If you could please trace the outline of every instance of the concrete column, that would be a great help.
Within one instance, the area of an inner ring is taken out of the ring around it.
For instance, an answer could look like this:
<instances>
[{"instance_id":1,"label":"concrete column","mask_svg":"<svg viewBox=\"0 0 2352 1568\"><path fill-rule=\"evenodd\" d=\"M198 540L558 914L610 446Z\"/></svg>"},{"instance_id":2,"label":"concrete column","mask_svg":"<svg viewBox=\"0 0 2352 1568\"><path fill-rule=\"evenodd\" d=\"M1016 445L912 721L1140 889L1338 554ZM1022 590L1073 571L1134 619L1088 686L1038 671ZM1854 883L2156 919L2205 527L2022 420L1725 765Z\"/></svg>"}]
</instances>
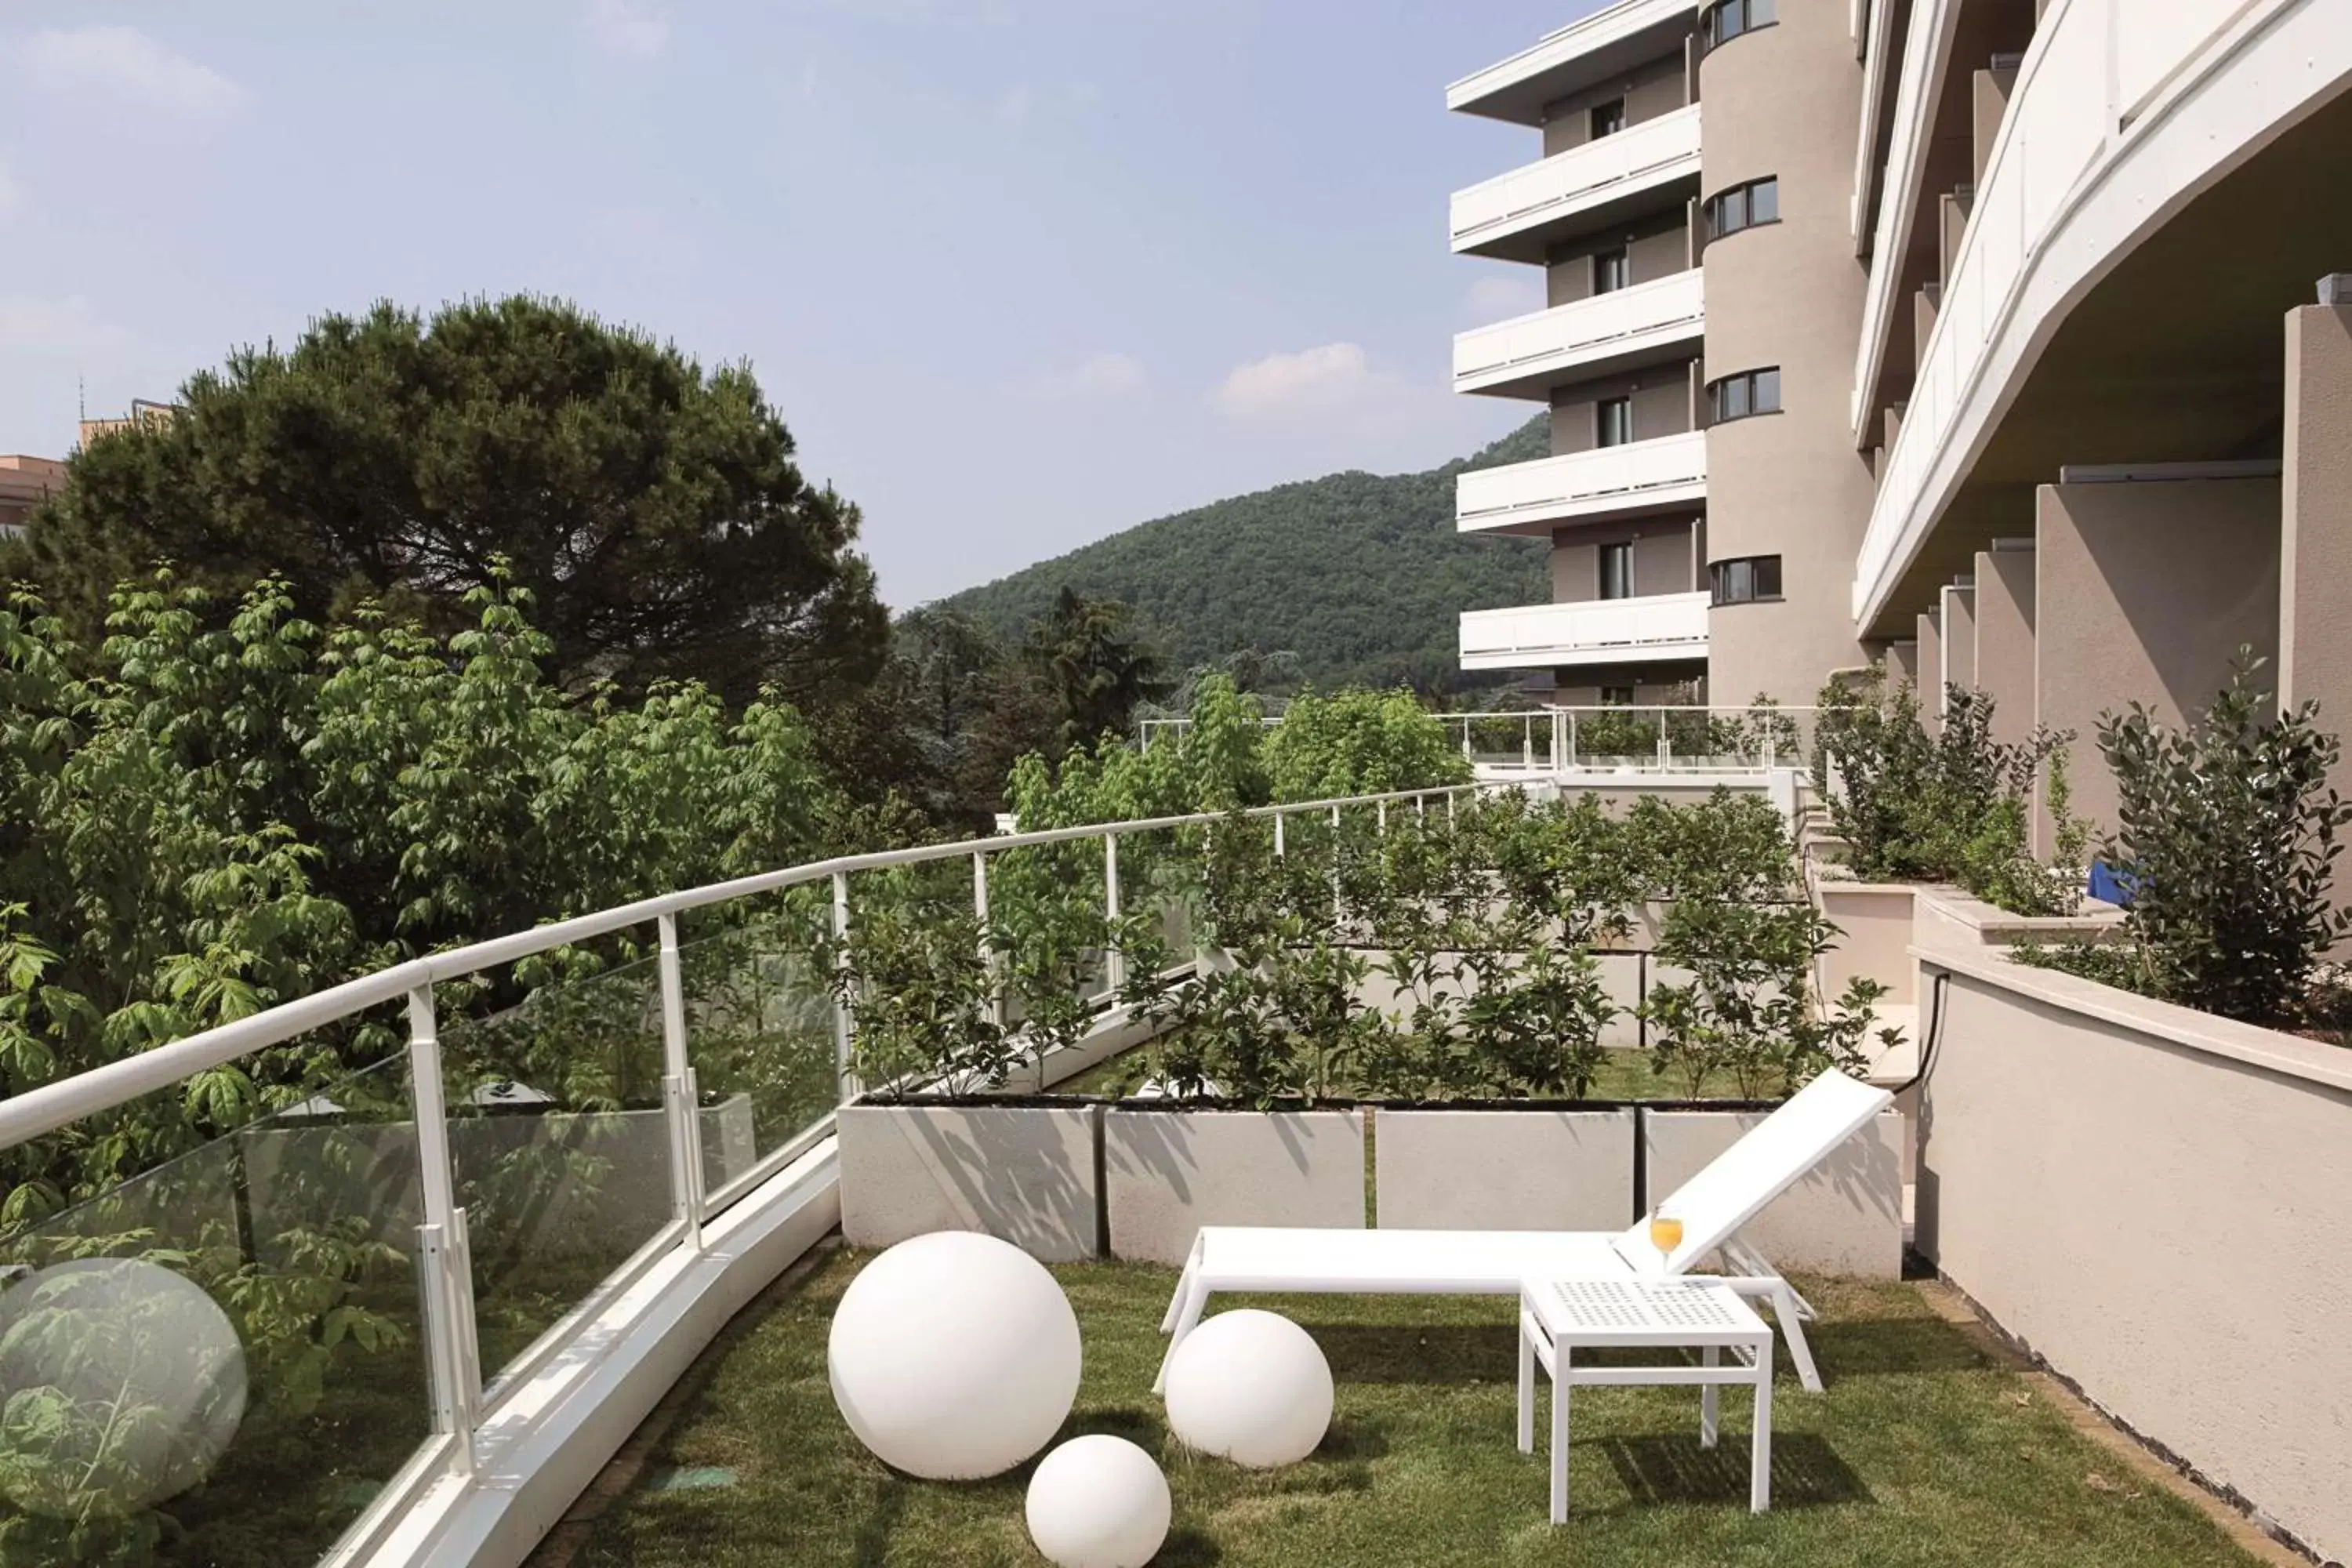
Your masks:
<instances>
[{"instance_id":1,"label":"concrete column","mask_svg":"<svg viewBox=\"0 0 2352 1568\"><path fill-rule=\"evenodd\" d=\"M2242 644L2266 658L2277 653L2280 619L2279 481L2269 478L2045 485L2037 491L2036 603L2050 612L2037 618L2035 685L2038 719L2051 729L2074 731L2071 758L2075 812L2105 833L2115 826L2116 787L2096 745L2100 717L2142 702L2158 720L2177 725L2210 706Z\"/></svg>"},{"instance_id":2,"label":"concrete column","mask_svg":"<svg viewBox=\"0 0 2352 1568\"><path fill-rule=\"evenodd\" d=\"M1948 585L1940 591L1944 680L1949 685L1972 689L1976 684L1975 655L1976 646L1974 593L1970 589Z\"/></svg>"},{"instance_id":3,"label":"concrete column","mask_svg":"<svg viewBox=\"0 0 2352 1568\"><path fill-rule=\"evenodd\" d=\"M1916 617L1915 682L1923 724L1930 734L1939 734L1944 679L1942 635L1937 614L1922 614Z\"/></svg>"},{"instance_id":4,"label":"concrete column","mask_svg":"<svg viewBox=\"0 0 2352 1568\"><path fill-rule=\"evenodd\" d=\"M1973 667L1977 689L1993 700L1992 732L1998 742L2013 744L2028 740L2035 725L2034 656L2035 652L2035 551L2007 549L1979 552L1975 558L1974 647Z\"/></svg>"},{"instance_id":5,"label":"concrete column","mask_svg":"<svg viewBox=\"0 0 2352 1568\"><path fill-rule=\"evenodd\" d=\"M2278 689L2285 704L2317 700L2326 728L2352 736L2352 307L2313 306L2296 310L2286 316ZM2335 782L2339 791L2352 792L2352 780L2339 775Z\"/></svg>"},{"instance_id":6,"label":"concrete column","mask_svg":"<svg viewBox=\"0 0 2352 1568\"><path fill-rule=\"evenodd\" d=\"M1885 658L1890 679L1917 688L1920 648L1916 641L1897 641L1889 645Z\"/></svg>"}]
</instances>

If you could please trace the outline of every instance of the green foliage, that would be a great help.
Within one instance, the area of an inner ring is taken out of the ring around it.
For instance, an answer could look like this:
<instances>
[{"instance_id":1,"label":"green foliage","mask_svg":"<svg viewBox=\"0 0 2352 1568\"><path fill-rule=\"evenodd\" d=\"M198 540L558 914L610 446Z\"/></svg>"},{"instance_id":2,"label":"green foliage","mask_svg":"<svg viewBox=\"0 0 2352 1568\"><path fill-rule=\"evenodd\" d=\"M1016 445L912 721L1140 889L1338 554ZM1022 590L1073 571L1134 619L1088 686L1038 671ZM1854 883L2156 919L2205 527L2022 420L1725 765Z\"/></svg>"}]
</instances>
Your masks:
<instances>
[{"instance_id":1,"label":"green foliage","mask_svg":"<svg viewBox=\"0 0 2352 1568\"><path fill-rule=\"evenodd\" d=\"M2015 914L2069 915L2079 907L2084 835L2065 811L2068 795L2062 752L2073 736L2038 727L2023 743L2000 742L1992 737L1993 699L1957 684L1947 688L1939 729L1932 737L1921 719L1917 695L1906 686L1887 687L1883 666L1874 666L1863 680L1832 680L1820 693L1814 773L1838 833L1847 840L1852 870L1865 879L1951 881ZM2054 865L2037 862L2029 848L2034 783L2045 774L2058 832Z\"/></svg>"},{"instance_id":2,"label":"green foliage","mask_svg":"<svg viewBox=\"0 0 2352 1568\"><path fill-rule=\"evenodd\" d=\"M1349 472L1235 498L1142 524L941 602L1012 640L1066 587L1088 597L1128 603L1172 669L1245 673L1231 662L1238 651L1252 668L1282 655L1283 675L1318 689L1405 686L1428 693L1492 686L1458 668L1458 623L1463 609L1543 602L1549 598L1545 546L1541 542L1464 537L1454 527L1454 479L1465 469L1548 456L1547 421L1542 416L1474 458L1422 473L1390 476Z\"/></svg>"},{"instance_id":3,"label":"green foliage","mask_svg":"<svg viewBox=\"0 0 2352 1568\"><path fill-rule=\"evenodd\" d=\"M1275 799L1291 801L1390 792L1437 783L1467 783L1470 768L1451 743L1444 728L1410 692L1349 689L1324 699L1308 691L1291 701L1264 743L1265 768Z\"/></svg>"},{"instance_id":4,"label":"green foliage","mask_svg":"<svg viewBox=\"0 0 2352 1568\"><path fill-rule=\"evenodd\" d=\"M1660 963L1689 972L1687 982L1654 984L1642 1012L1649 1025L1654 1069L1680 1078L1694 1096L1711 1077L1727 1078L1744 1099L1785 1095L1829 1067L1853 1071L1866 1061L1861 1047L1885 985L1859 977L1832 1007L1816 1009L1810 992L1814 962L1834 945L1838 929L1808 903L1759 904L1694 899L1678 901L1670 910L1656 952ZM1883 1043L1895 1044L1896 1031L1882 1029Z\"/></svg>"},{"instance_id":5,"label":"green foliage","mask_svg":"<svg viewBox=\"0 0 2352 1568\"><path fill-rule=\"evenodd\" d=\"M740 706L770 684L803 703L862 684L883 657L887 625L866 562L854 552L857 509L800 473L792 437L744 364L706 372L678 351L556 301L514 297L446 306L428 319L383 303L362 317L320 316L290 349L246 348L186 384L178 416L95 439L71 458L67 489L37 515L31 536L40 578L58 611L82 629L97 626L115 582L166 558L215 590L236 594L258 576L278 579L299 614L318 620L361 596L383 596L443 633L472 623L464 595L508 578L530 593L548 646L541 662L561 686L607 679L636 691L663 678L696 679Z\"/></svg>"},{"instance_id":6,"label":"green foliage","mask_svg":"<svg viewBox=\"0 0 2352 1568\"><path fill-rule=\"evenodd\" d=\"M2031 957L2201 1010L2258 1025L2294 1025L2307 1014L2315 967L2326 950L2352 933L2352 912L2333 907L2331 889L2340 829L2352 823L2352 809L2327 784L2342 752L2338 739L2317 729L2315 703L2274 715L2272 696L2256 684L2261 662L2247 649L2230 683L2196 723L2184 730L2163 724L2140 705L2102 719L2099 743L2118 784L2118 831L2107 852L2131 879L2135 890L2122 950L2055 949Z\"/></svg>"}]
</instances>

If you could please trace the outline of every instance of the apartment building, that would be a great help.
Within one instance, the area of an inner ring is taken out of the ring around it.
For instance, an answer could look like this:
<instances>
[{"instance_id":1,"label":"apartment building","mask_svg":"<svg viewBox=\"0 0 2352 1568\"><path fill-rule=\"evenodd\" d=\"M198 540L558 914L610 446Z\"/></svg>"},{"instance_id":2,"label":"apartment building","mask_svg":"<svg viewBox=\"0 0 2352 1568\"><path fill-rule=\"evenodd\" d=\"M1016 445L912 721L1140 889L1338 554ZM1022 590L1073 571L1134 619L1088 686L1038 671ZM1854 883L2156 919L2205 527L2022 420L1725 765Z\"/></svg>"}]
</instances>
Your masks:
<instances>
[{"instance_id":1,"label":"apartment building","mask_svg":"<svg viewBox=\"0 0 2352 1568\"><path fill-rule=\"evenodd\" d=\"M0 539L21 534L32 511L46 497L64 487L67 467L62 461L21 454L0 454Z\"/></svg>"},{"instance_id":2,"label":"apartment building","mask_svg":"<svg viewBox=\"0 0 2352 1568\"><path fill-rule=\"evenodd\" d=\"M1882 656L1939 696L1947 680L1988 690L2011 734L2042 722L2089 738L2099 714L2137 700L2174 718L2207 702L2242 645L2274 660L2278 684L2352 721L2352 16L2337 0L1624 0L1448 89L1449 106L1540 130L1543 158L1453 197L1454 249L1545 268L1548 308L1456 339L1456 388L1549 404L1554 457L1461 479L1457 526L1551 539L1555 603L1464 616L1464 665L1547 672L1559 701L1643 696L1701 672L1713 700L1808 700L1829 672ZM2099 769L2076 769L2096 812Z\"/></svg>"}]
</instances>

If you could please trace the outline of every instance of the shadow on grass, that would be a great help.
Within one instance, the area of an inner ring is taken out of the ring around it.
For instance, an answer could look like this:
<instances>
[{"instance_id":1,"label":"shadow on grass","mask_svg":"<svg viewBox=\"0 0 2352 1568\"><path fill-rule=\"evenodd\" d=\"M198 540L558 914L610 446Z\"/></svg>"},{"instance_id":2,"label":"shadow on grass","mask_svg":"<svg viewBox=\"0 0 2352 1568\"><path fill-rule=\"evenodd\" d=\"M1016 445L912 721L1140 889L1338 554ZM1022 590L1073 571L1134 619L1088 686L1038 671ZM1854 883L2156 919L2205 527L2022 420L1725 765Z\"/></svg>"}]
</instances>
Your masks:
<instances>
[{"instance_id":1,"label":"shadow on grass","mask_svg":"<svg viewBox=\"0 0 2352 1568\"><path fill-rule=\"evenodd\" d=\"M1515 1380L1517 1373L1515 1329L1505 1325L1443 1325L1392 1327L1316 1324L1308 1326L1339 1383L1453 1384Z\"/></svg>"},{"instance_id":2,"label":"shadow on grass","mask_svg":"<svg viewBox=\"0 0 2352 1568\"><path fill-rule=\"evenodd\" d=\"M1955 1326L1937 1318L1910 1317L1822 1323L1810 1326L1806 1331L1826 1379L1851 1376L1975 1371L1996 1367L1997 1361Z\"/></svg>"},{"instance_id":3,"label":"shadow on grass","mask_svg":"<svg viewBox=\"0 0 2352 1568\"><path fill-rule=\"evenodd\" d=\"M890 1539L906 1508L906 1489L910 1483L894 1474L892 1484L881 1488L872 1509L860 1523L854 1543L854 1562L860 1568L879 1568L887 1562Z\"/></svg>"},{"instance_id":4,"label":"shadow on grass","mask_svg":"<svg viewBox=\"0 0 2352 1568\"><path fill-rule=\"evenodd\" d=\"M1715 1449L1701 1447L1696 1434L1595 1438L1629 1494L1628 1508L1646 1508L1666 1503L1746 1504L1749 1492L1749 1444L1746 1432L1725 1432ZM1808 1433L1775 1433L1771 1458L1771 1507L1775 1510L1873 1501L1868 1487L1821 1436Z\"/></svg>"}]
</instances>

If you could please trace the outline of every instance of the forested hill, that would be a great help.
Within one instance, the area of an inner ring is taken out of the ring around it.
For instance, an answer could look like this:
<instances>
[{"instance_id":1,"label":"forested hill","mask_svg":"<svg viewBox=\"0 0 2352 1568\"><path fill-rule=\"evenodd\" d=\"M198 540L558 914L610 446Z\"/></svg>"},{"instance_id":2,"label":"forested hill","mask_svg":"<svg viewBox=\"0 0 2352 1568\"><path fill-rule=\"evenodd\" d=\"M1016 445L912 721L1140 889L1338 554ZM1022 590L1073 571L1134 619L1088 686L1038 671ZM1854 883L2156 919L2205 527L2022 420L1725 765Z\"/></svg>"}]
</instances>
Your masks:
<instances>
[{"instance_id":1,"label":"forested hill","mask_svg":"<svg viewBox=\"0 0 2352 1568\"><path fill-rule=\"evenodd\" d=\"M1441 690L1464 685L1456 662L1460 612L1549 600L1542 541L1462 536L1454 528L1454 477L1465 470L1547 456L1544 417L1540 416L1474 456L1425 472L1382 476L1354 470L1240 496L1144 523L942 601L1004 635L1016 636L1066 584L1086 596L1122 599L1136 608L1142 629L1178 674L1243 650L1295 653L1300 677L1321 689L1358 682Z\"/></svg>"}]
</instances>

